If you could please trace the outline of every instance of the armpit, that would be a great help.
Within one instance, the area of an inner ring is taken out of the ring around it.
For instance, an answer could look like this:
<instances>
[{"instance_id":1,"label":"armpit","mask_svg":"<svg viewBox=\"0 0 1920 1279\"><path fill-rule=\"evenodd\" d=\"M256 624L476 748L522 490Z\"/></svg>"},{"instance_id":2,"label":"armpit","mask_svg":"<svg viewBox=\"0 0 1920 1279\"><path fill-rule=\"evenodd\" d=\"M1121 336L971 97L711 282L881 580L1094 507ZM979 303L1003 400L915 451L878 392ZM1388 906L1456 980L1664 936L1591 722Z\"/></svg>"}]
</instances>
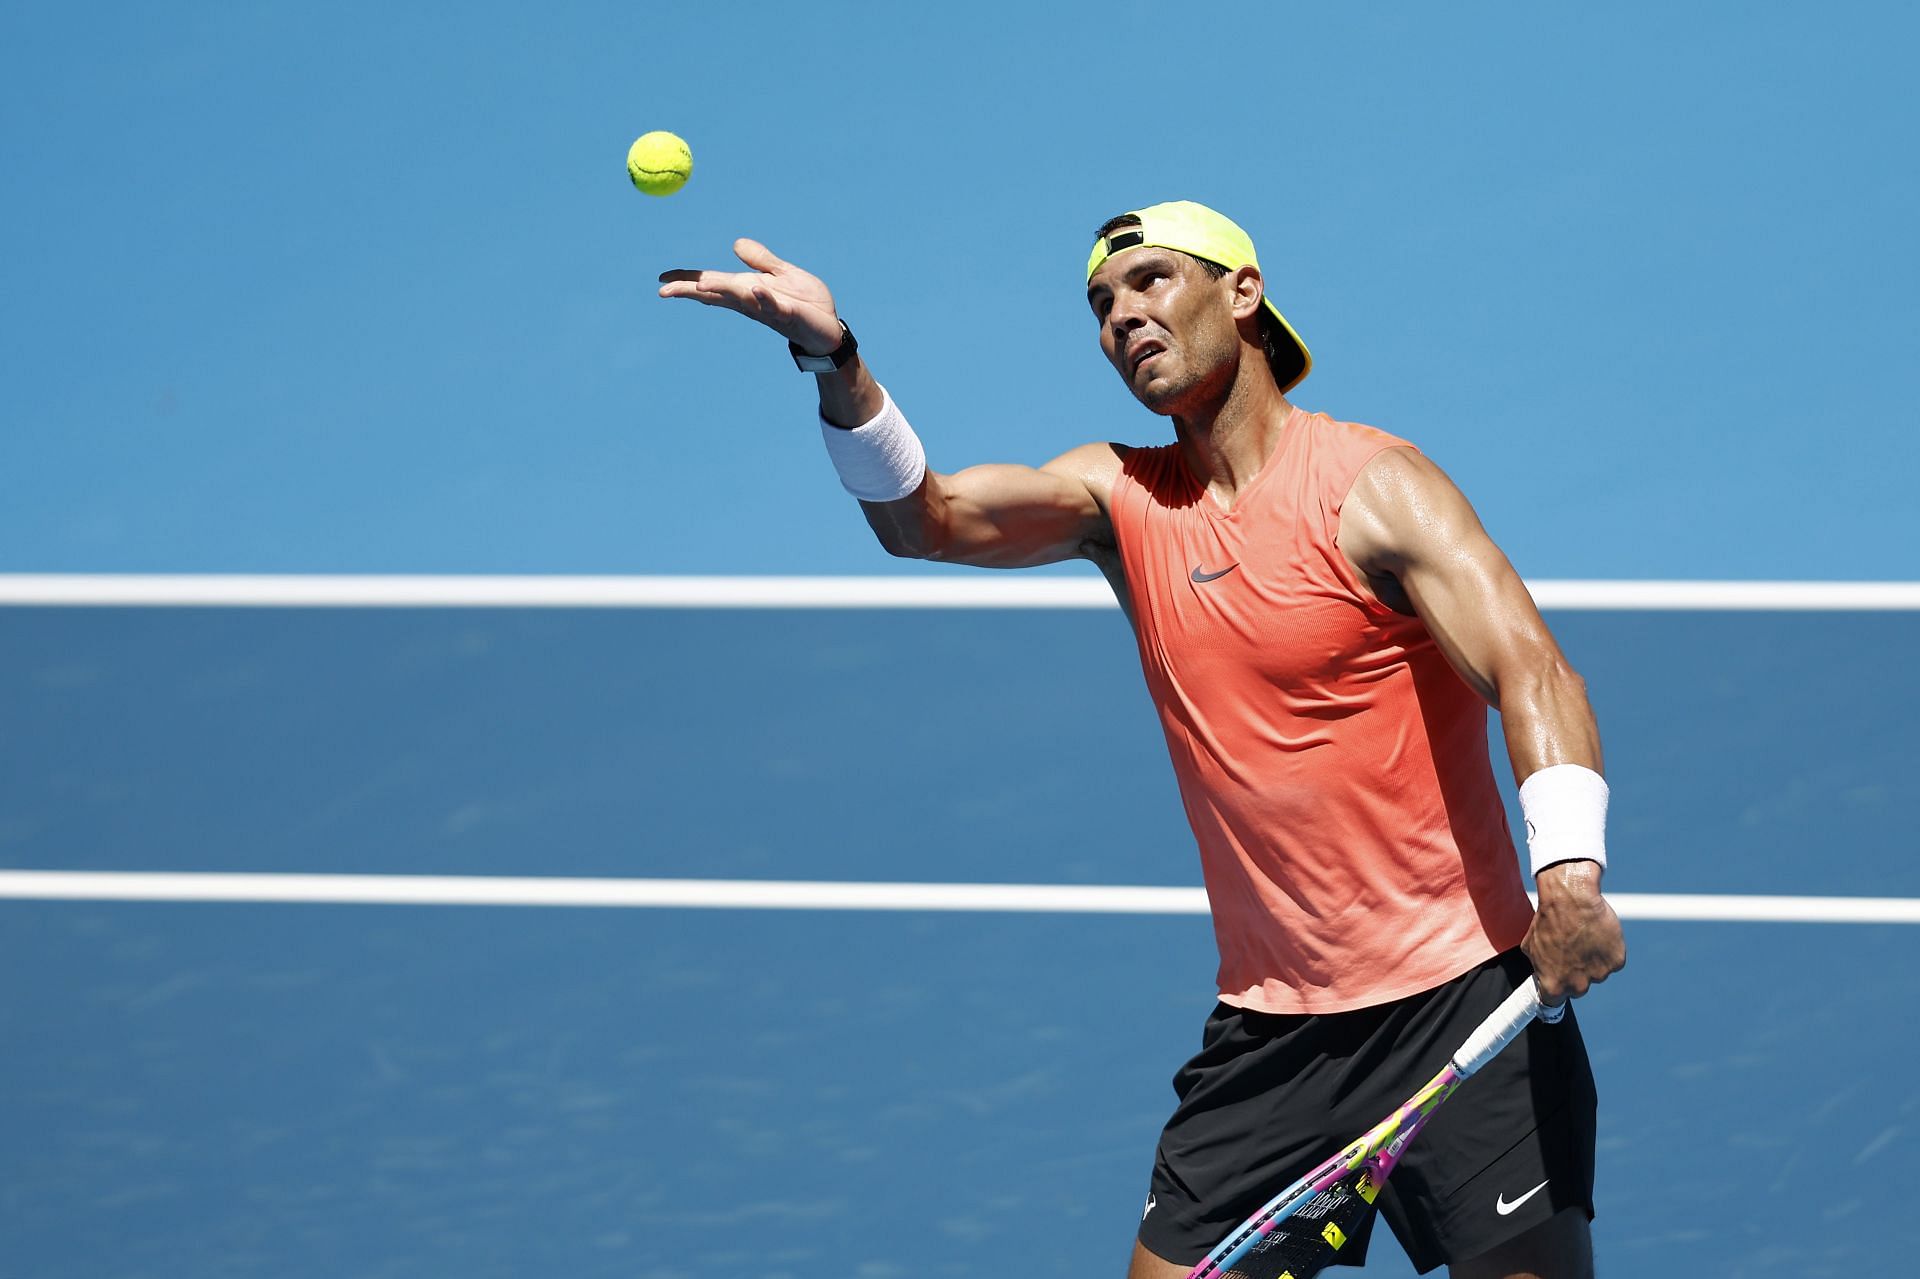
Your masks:
<instances>
[{"instance_id":1,"label":"armpit","mask_svg":"<svg viewBox=\"0 0 1920 1279\"><path fill-rule=\"evenodd\" d=\"M1078 549L1081 556L1096 565L1107 581L1131 626L1135 621L1130 594L1127 587L1123 562L1116 543L1111 540L1090 538L1082 542Z\"/></svg>"}]
</instances>

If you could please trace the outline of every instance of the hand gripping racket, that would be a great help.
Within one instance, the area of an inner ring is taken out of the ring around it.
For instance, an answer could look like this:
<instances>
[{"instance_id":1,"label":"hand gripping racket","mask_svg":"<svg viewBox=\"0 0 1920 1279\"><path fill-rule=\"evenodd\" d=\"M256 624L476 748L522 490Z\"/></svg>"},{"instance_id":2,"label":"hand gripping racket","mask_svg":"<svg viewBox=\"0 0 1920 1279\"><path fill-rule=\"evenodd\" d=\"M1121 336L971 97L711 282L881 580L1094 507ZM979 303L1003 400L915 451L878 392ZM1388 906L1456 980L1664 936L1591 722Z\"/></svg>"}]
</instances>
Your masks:
<instances>
[{"instance_id":1,"label":"hand gripping racket","mask_svg":"<svg viewBox=\"0 0 1920 1279\"><path fill-rule=\"evenodd\" d=\"M1329 1264L1372 1209L1380 1189L1406 1149L1434 1111L1466 1079L1493 1058L1536 1017L1555 1023L1564 1014L1564 1006L1543 1006L1535 982L1530 979L1503 1001L1463 1042L1444 1069L1387 1118L1274 1197L1188 1273L1187 1279L1214 1279L1229 1272L1280 1279L1308 1279Z\"/></svg>"}]
</instances>

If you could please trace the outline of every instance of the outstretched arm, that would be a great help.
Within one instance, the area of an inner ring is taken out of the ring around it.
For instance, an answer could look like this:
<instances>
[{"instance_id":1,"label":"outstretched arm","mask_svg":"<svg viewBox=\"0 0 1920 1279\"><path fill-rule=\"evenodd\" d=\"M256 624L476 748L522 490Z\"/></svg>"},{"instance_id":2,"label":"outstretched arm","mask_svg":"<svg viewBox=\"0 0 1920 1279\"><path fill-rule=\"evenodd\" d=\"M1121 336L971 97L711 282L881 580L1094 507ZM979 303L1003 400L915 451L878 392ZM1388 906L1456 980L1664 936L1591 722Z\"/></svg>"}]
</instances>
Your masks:
<instances>
[{"instance_id":1,"label":"outstretched arm","mask_svg":"<svg viewBox=\"0 0 1920 1279\"><path fill-rule=\"evenodd\" d=\"M1015 465L977 466L949 475L926 470L899 486L912 488L892 500L860 502L867 519L883 546L892 554L994 567L1022 567L1082 556L1111 540L1103 500L1119 467L1118 453L1109 445L1086 445L1037 468ZM748 271L674 270L660 275L662 298L685 298L739 313L770 328L806 354L825 356L841 346L844 331L829 288L818 277L782 259L756 240L740 239L733 248ZM888 400L858 351L839 368L816 374L821 416L830 427L853 432L880 417Z\"/></svg>"},{"instance_id":2,"label":"outstretched arm","mask_svg":"<svg viewBox=\"0 0 1920 1279\"><path fill-rule=\"evenodd\" d=\"M1598 729L1582 681L1565 659L1518 574L1485 532L1464 496L1434 463L1409 449L1395 448L1382 451L1363 469L1345 500L1340 517L1340 548L1378 585L1402 591L1459 674L1500 711L1516 780L1521 783L1559 764L1599 773L1603 766ZM1625 946L1617 917L1600 893L1601 864L1579 857L1545 866L1536 876L1539 910L1524 945L1549 999L1580 994L1624 965Z\"/></svg>"}]
</instances>

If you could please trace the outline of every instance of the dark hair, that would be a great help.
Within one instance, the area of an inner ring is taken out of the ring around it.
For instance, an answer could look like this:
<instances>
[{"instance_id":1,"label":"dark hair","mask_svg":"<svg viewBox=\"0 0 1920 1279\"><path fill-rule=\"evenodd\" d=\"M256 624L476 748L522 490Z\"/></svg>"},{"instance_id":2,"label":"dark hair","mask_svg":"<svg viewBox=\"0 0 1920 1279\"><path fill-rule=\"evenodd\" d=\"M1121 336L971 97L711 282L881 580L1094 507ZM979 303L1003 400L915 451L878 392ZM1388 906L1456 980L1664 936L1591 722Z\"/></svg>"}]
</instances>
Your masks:
<instances>
[{"instance_id":1,"label":"dark hair","mask_svg":"<svg viewBox=\"0 0 1920 1279\"><path fill-rule=\"evenodd\" d=\"M1299 380L1302 372L1301 361L1295 342L1283 331L1270 310L1264 304L1258 313L1263 351L1272 376L1278 386L1285 387ZM1136 214L1126 213L1107 220L1096 232L1096 240L1103 239L1119 228L1141 226L1141 220ZM1228 274L1228 268L1218 263L1174 249L1198 263L1216 281Z\"/></svg>"}]
</instances>

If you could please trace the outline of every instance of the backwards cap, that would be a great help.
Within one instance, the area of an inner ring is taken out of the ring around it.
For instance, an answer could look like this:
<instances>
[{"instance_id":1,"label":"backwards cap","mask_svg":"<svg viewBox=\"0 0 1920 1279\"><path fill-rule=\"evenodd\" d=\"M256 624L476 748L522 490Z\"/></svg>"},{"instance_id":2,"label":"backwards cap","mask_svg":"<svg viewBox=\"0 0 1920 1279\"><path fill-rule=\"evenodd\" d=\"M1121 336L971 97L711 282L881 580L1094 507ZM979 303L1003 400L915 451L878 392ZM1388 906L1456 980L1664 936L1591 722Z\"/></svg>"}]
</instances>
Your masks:
<instances>
[{"instance_id":1,"label":"backwards cap","mask_svg":"<svg viewBox=\"0 0 1920 1279\"><path fill-rule=\"evenodd\" d=\"M1244 265L1259 268L1252 241L1238 225L1220 213L1193 201L1173 201L1130 212L1141 221L1139 226L1123 226L1096 240L1087 264L1088 281L1106 260L1126 250L1143 247L1160 247L1178 251L1232 270ZM1270 291L1263 291L1263 305L1279 327L1282 338L1279 362L1283 367L1274 370L1284 392L1298 384L1313 366L1310 352L1273 301Z\"/></svg>"}]
</instances>

